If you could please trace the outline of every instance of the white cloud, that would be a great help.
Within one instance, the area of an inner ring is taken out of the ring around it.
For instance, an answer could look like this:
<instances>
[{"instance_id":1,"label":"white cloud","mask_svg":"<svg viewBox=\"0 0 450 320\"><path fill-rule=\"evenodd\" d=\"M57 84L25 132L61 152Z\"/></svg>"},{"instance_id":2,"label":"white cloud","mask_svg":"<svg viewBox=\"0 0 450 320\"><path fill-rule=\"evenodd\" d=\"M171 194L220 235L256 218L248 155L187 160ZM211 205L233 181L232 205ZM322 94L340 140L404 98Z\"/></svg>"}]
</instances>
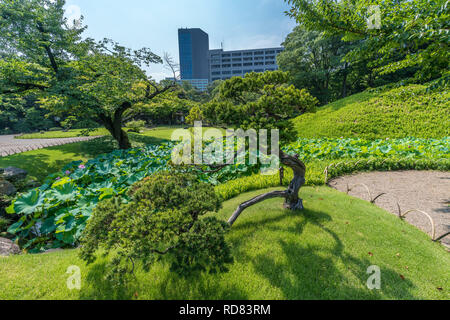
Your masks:
<instances>
[{"instance_id":1,"label":"white cloud","mask_svg":"<svg viewBox=\"0 0 450 320\"><path fill-rule=\"evenodd\" d=\"M79 6L75 5L71 4L73 5L68 5L65 10L65 17L67 18L69 27L73 27L74 26L74 22L79 21L81 18L81 9Z\"/></svg>"}]
</instances>

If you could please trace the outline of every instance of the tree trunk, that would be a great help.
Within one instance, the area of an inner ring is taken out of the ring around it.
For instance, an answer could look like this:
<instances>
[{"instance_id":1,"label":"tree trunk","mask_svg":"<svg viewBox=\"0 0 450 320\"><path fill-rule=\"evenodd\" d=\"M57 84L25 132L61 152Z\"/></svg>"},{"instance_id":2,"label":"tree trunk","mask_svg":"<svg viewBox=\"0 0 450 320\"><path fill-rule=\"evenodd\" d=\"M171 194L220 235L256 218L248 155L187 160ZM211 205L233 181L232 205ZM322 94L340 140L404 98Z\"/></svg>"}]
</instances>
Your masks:
<instances>
[{"instance_id":1,"label":"tree trunk","mask_svg":"<svg viewBox=\"0 0 450 320\"><path fill-rule=\"evenodd\" d=\"M109 116L102 114L99 115L100 121L111 134L118 143L120 149L129 149L132 147L127 134L122 128L122 120L123 114L127 109L131 107L131 103L125 102L115 111L113 119Z\"/></svg>"},{"instance_id":2,"label":"tree trunk","mask_svg":"<svg viewBox=\"0 0 450 320\"><path fill-rule=\"evenodd\" d=\"M228 221L228 222L231 227L244 210L253 205L268 199L279 197L285 198L284 208L291 210L303 210L303 203L301 198L299 198L298 192L305 182L305 177L306 167L302 161L298 159L298 156L291 156L282 152L280 154L280 159L281 163L289 167L293 170L294 176L287 190L281 191L274 191L260 195L250 200L240 204Z\"/></svg>"},{"instance_id":3,"label":"tree trunk","mask_svg":"<svg viewBox=\"0 0 450 320\"><path fill-rule=\"evenodd\" d=\"M343 78L342 82L341 97L341 98L345 98L347 95L347 87L348 71L348 63L345 63L344 68Z\"/></svg>"},{"instance_id":4,"label":"tree trunk","mask_svg":"<svg viewBox=\"0 0 450 320\"><path fill-rule=\"evenodd\" d=\"M114 127L113 132L111 132L111 133L116 141L118 142L120 150L121 149L129 149L132 147L127 133L119 126L120 127Z\"/></svg>"}]
</instances>

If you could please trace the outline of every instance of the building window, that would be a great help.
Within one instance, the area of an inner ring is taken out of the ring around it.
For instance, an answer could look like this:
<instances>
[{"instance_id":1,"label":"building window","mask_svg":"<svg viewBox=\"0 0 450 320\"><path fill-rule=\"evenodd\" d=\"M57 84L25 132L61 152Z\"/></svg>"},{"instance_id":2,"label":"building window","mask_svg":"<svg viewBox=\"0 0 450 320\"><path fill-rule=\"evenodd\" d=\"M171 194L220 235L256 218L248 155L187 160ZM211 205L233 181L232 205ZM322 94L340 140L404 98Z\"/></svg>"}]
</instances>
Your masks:
<instances>
[{"instance_id":1,"label":"building window","mask_svg":"<svg viewBox=\"0 0 450 320\"><path fill-rule=\"evenodd\" d=\"M211 81L216 81L221 79L217 77L215 77L211 79L213 80Z\"/></svg>"},{"instance_id":2,"label":"building window","mask_svg":"<svg viewBox=\"0 0 450 320\"><path fill-rule=\"evenodd\" d=\"M275 54L275 51L267 51L264 53L269 54Z\"/></svg>"},{"instance_id":3,"label":"building window","mask_svg":"<svg viewBox=\"0 0 450 320\"><path fill-rule=\"evenodd\" d=\"M246 57L248 58L244 58L244 61L251 61L254 59L251 57Z\"/></svg>"},{"instance_id":4,"label":"building window","mask_svg":"<svg viewBox=\"0 0 450 320\"><path fill-rule=\"evenodd\" d=\"M255 69L255 72L264 72L264 69Z\"/></svg>"},{"instance_id":5,"label":"building window","mask_svg":"<svg viewBox=\"0 0 450 320\"><path fill-rule=\"evenodd\" d=\"M233 74L241 74L242 72L242 70L233 70Z\"/></svg>"},{"instance_id":6,"label":"building window","mask_svg":"<svg viewBox=\"0 0 450 320\"><path fill-rule=\"evenodd\" d=\"M264 57L260 56L262 57L255 57L254 60L264 60Z\"/></svg>"},{"instance_id":7,"label":"building window","mask_svg":"<svg viewBox=\"0 0 450 320\"><path fill-rule=\"evenodd\" d=\"M264 65L264 62L255 62L254 64L255 66L260 65L258 66Z\"/></svg>"},{"instance_id":8,"label":"building window","mask_svg":"<svg viewBox=\"0 0 450 320\"><path fill-rule=\"evenodd\" d=\"M231 64L226 64L222 65L222 68L230 68L231 66Z\"/></svg>"},{"instance_id":9,"label":"building window","mask_svg":"<svg viewBox=\"0 0 450 320\"><path fill-rule=\"evenodd\" d=\"M242 60L242 58L233 58L232 61L235 62L241 62Z\"/></svg>"},{"instance_id":10,"label":"building window","mask_svg":"<svg viewBox=\"0 0 450 320\"><path fill-rule=\"evenodd\" d=\"M242 67L242 64L233 64L233 67Z\"/></svg>"},{"instance_id":11,"label":"building window","mask_svg":"<svg viewBox=\"0 0 450 320\"><path fill-rule=\"evenodd\" d=\"M266 59L271 59L271 60L275 59L275 56L266 56Z\"/></svg>"},{"instance_id":12,"label":"building window","mask_svg":"<svg viewBox=\"0 0 450 320\"><path fill-rule=\"evenodd\" d=\"M275 64L275 61L266 61L265 64L267 65L271 65Z\"/></svg>"},{"instance_id":13,"label":"building window","mask_svg":"<svg viewBox=\"0 0 450 320\"><path fill-rule=\"evenodd\" d=\"M247 66L253 66L253 63L245 63L242 65Z\"/></svg>"},{"instance_id":14,"label":"building window","mask_svg":"<svg viewBox=\"0 0 450 320\"><path fill-rule=\"evenodd\" d=\"M231 57L231 55L229 54L222 54L222 57Z\"/></svg>"},{"instance_id":15,"label":"building window","mask_svg":"<svg viewBox=\"0 0 450 320\"><path fill-rule=\"evenodd\" d=\"M244 52L244 56L252 56L253 54L253 52Z\"/></svg>"},{"instance_id":16,"label":"building window","mask_svg":"<svg viewBox=\"0 0 450 320\"><path fill-rule=\"evenodd\" d=\"M222 62L231 62L231 59L223 59Z\"/></svg>"},{"instance_id":17,"label":"building window","mask_svg":"<svg viewBox=\"0 0 450 320\"><path fill-rule=\"evenodd\" d=\"M265 53L262 51L257 51L253 53L256 55L262 55Z\"/></svg>"},{"instance_id":18,"label":"building window","mask_svg":"<svg viewBox=\"0 0 450 320\"><path fill-rule=\"evenodd\" d=\"M211 73L213 74L211 75L220 75L221 74L220 71L216 71Z\"/></svg>"},{"instance_id":19,"label":"building window","mask_svg":"<svg viewBox=\"0 0 450 320\"><path fill-rule=\"evenodd\" d=\"M220 65L212 65L212 69L217 69L221 67Z\"/></svg>"},{"instance_id":20,"label":"building window","mask_svg":"<svg viewBox=\"0 0 450 320\"><path fill-rule=\"evenodd\" d=\"M240 56L243 54L239 52L240 53L233 53L232 56Z\"/></svg>"},{"instance_id":21,"label":"building window","mask_svg":"<svg viewBox=\"0 0 450 320\"><path fill-rule=\"evenodd\" d=\"M222 74L231 74L231 71L222 71Z\"/></svg>"}]
</instances>

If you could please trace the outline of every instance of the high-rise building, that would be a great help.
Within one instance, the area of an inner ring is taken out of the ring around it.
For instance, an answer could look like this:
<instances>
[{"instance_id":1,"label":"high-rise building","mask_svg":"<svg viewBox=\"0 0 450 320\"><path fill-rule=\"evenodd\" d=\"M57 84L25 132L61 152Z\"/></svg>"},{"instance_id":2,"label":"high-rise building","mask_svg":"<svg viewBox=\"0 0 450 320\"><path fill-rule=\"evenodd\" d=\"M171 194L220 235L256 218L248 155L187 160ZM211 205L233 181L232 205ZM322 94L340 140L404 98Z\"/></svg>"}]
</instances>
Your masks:
<instances>
[{"instance_id":1,"label":"high-rise building","mask_svg":"<svg viewBox=\"0 0 450 320\"><path fill-rule=\"evenodd\" d=\"M209 65L208 61L209 57L209 37L207 33L198 28L194 28L190 29L179 29L178 32L179 46L180 64L181 80L204 79L209 79Z\"/></svg>"},{"instance_id":2,"label":"high-rise building","mask_svg":"<svg viewBox=\"0 0 450 320\"><path fill-rule=\"evenodd\" d=\"M276 56L285 49L281 48L283 47L243 50L225 51L222 49L209 50L209 35L197 27L192 29L179 29L178 32L179 41L181 81L188 81L195 87L201 91L205 91L209 83L219 79L224 80L236 76L241 77L250 72L260 72L277 70L278 66L276 60Z\"/></svg>"}]
</instances>

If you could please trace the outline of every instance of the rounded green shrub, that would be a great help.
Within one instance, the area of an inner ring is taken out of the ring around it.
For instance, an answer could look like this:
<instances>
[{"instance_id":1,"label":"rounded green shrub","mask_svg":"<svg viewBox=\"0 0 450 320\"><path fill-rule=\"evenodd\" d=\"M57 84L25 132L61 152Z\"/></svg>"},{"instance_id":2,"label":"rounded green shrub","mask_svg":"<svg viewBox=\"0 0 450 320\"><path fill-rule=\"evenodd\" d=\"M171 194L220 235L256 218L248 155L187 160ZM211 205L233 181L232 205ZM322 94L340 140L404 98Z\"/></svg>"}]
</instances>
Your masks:
<instances>
[{"instance_id":1,"label":"rounded green shrub","mask_svg":"<svg viewBox=\"0 0 450 320\"><path fill-rule=\"evenodd\" d=\"M100 250L111 257L107 278L121 285L134 270L136 262L140 262L145 271L149 270L153 262L162 256L166 257L171 264L171 269L179 274L186 275L196 271L214 272L227 270L226 265L232 262L231 251L224 238L229 225L212 217L202 218L207 212L216 211L220 208L221 203L214 190L210 185L197 181L195 176L182 173L160 172L133 185L128 192L129 201L125 202L119 198L112 198L99 203L87 225L81 241L80 257L89 263L95 262L96 254Z\"/></svg>"}]
</instances>

